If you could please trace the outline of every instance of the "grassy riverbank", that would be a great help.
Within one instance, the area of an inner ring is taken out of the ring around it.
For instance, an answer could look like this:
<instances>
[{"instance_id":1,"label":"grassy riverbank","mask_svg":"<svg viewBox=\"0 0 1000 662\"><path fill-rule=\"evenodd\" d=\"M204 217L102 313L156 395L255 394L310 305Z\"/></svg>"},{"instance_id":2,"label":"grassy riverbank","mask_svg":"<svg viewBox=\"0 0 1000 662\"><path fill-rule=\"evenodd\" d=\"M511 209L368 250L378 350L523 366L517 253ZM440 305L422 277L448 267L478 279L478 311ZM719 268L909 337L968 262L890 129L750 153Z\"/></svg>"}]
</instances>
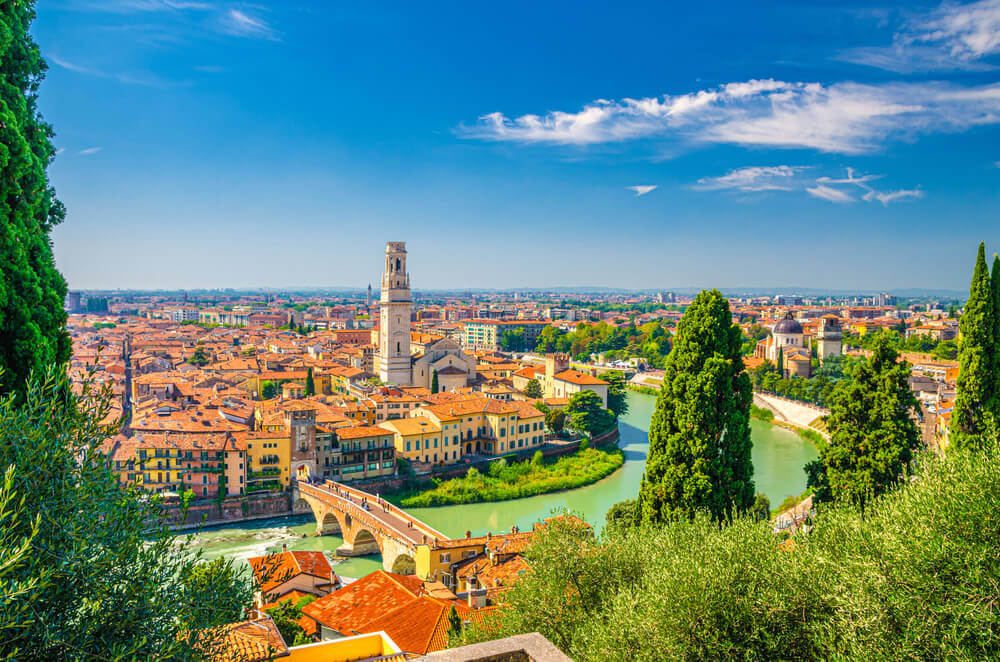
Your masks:
<instances>
[{"instance_id":1,"label":"grassy riverbank","mask_svg":"<svg viewBox=\"0 0 1000 662\"><path fill-rule=\"evenodd\" d=\"M404 491L382 496L402 507L422 507L508 500L575 488L595 482L609 475L621 467L624 461L624 454L616 448L609 451L587 448L576 453L550 461L543 460L540 451L533 460L509 464L504 459L494 462L486 474L472 468L465 477L441 482L431 489Z\"/></svg>"}]
</instances>

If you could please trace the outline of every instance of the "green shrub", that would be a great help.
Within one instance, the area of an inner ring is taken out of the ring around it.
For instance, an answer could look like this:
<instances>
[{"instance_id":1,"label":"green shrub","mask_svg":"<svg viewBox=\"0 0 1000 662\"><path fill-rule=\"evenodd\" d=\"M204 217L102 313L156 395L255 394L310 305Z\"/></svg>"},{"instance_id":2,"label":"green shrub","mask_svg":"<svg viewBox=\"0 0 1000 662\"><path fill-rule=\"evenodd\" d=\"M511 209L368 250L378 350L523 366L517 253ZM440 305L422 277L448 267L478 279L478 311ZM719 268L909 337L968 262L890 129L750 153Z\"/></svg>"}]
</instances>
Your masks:
<instances>
[{"instance_id":1,"label":"green shrub","mask_svg":"<svg viewBox=\"0 0 1000 662\"><path fill-rule=\"evenodd\" d=\"M768 422L772 422L774 418L774 413L768 409L759 407L751 404L750 411L750 416L754 418Z\"/></svg>"},{"instance_id":2,"label":"green shrub","mask_svg":"<svg viewBox=\"0 0 1000 662\"><path fill-rule=\"evenodd\" d=\"M1000 584L1000 448L995 441L987 452L962 451L944 459L922 457L914 480L866 503L864 512L852 505L829 505L819 512L811 531L797 533L786 542L773 534L769 523L745 516L724 527L704 517L654 528L609 526L600 538L587 537L571 526L553 525L538 533L526 555L532 569L505 593L506 606L488 622L467 627L461 644L539 631L576 661L633 660L1000 660L997 589Z\"/></svg>"}]
</instances>

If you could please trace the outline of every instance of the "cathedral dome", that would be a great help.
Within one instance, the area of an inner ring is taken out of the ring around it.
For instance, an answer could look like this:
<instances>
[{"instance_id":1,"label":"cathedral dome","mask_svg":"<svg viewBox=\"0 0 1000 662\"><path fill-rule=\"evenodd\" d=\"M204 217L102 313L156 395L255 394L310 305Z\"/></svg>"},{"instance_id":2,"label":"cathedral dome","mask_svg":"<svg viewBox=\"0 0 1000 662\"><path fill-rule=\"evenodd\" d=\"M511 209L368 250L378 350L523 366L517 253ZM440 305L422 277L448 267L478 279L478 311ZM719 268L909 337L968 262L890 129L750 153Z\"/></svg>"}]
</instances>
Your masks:
<instances>
[{"instance_id":1,"label":"cathedral dome","mask_svg":"<svg viewBox=\"0 0 1000 662\"><path fill-rule=\"evenodd\" d=\"M801 325L792 315L789 311L781 321L776 324L773 330L773 334L783 334L787 335L800 334L804 333Z\"/></svg>"}]
</instances>

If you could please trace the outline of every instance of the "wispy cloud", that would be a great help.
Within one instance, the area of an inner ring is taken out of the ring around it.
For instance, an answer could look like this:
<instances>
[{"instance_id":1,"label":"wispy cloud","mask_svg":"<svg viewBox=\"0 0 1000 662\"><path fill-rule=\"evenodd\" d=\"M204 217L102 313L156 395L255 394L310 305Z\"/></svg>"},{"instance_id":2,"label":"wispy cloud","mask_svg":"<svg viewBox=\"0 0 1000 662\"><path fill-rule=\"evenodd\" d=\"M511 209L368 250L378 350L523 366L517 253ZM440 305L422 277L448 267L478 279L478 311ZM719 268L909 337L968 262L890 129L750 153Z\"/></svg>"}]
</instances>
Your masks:
<instances>
[{"instance_id":1,"label":"wispy cloud","mask_svg":"<svg viewBox=\"0 0 1000 662\"><path fill-rule=\"evenodd\" d=\"M826 184L853 184L870 191L870 187L867 186L867 182L881 178L882 175L869 174L856 177L854 169L847 166L846 171L847 175L846 178L841 178L821 177L817 179L817 183Z\"/></svg>"},{"instance_id":2,"label":"wispy cloud","mask_svg":"<svg viewBox=\"0 0 1000 662\"><path fill-rule=\"evenodd\" d=\"M876 201L880 202L886 207L891 202L898 200L910 198L919 198L923 197L923 192L919 189L901 189L896 191L883 193L872 190L867 192L862 198L866 201Z\"/></svg>"},{"instance_id":3,"label":"wispy cloud","mask_svg":"<svg viewBox=\"0 0 1000 662\"><path fill-rule=\"evenodd\" d=\"M695 188L706 190L737 190L746 192L765 191L784 191L793 190L791 179L805 168L797 166L779 165L781 166L757 166L738 168L724 175L716 177L707 177L699 179Z\"/></svg>"},{"instance_id":4,"label":"wispy cloud","mask_svg":"<svg viewBox=\"0 0 1000 662\"><path fill-rule=\"evenodd\" d=\"M853 197L844 191L821 184L817 184L816 186L805 189L809 195L828 201L838 203L847 203L856 201Z\"/></svg>"},{"instance_id":5,"label":"wispy cloud","mask_svg":"<svg viewBox=\"0 0 1000 662\"><path fill-rule=\"evenodd\" d=\"M778 166L754 166L739 168L719 177L706 177L699 179L693 188L708 191L736 191L746 193L770 191L802 192L819 199L836 203L846 203L858 201L850 190L861 189L864 193L860 200L881 202L885 207L891 202L908 198L920 198L924 193L918 189L906 189L885 193L876 191L868 183L880 179L883 175L873 174L859 174L851 167L846 168L846 176L834 176L826 175L807 179L802 175L811 167L782 165Z\"/></svg>"},{"instance_id":6,"label":"wispy cloud","mask_svg":"<svg viewBox=\"0 0 1000 662\"><path fill-rule=\"evenodd\" d=\"M874 85L851 83L792 83L770 80L753 80L682 95L615 101L597 99L576 112L552 111L543 115L531 114L510 118L499 112L487 113L471 126L459 126L455 133L468 139L536 144L585 146L647 140L687 144L689 148L701 143L718 143L785 148L806 148L824 152L854 154L874 151L892 139L908 138L920 133L961 131L976 125L1000 123L1000 84L967 88L945 83L901 83Z\"/></svg>"},{"instance_id":7,"label":"wispy cloud","mask_svg":"<svg viewBox=\"0 0 1000 662\"><path fill-rule=\"evenodd\" d=\"M635 191L636 197L645 195L658 188L658 185L635 185L636 186L626 186L627 190Z\"/></svg>"},{"instance_id":8,"label":"wispy cloud","mask_svg":"<svg viewBox=\"0 0 1000 662\"><path fill-rule=\"evenodd\" d=\"M224 13L221 17L219 22L221 32L235 36L266 39L276 41L280 40L274 28L262 18L248 13L240 9L233 8Z\"/></svg>"},{"instance_id":9,"label":"wispy cloud","mask_svg":"<svg viewBox=\"0 0 1000 662\"><path fill-rule=\"evenodd\" d=\"M980 60L1000 51L1000 0L981 0L967 4L943 3L935 10L909 18L894 32L891 46L855 48L841 53L839 59L902 73L942 70L987 70L996 68Z\"/></svg>"},{"instance_id":10,"label":"wispy cloud","mask_svg":"<svg viewBox=\"0 0 1000 662\"><path fill-rule=\"evenodd\" d=\"M52 54L45 54L46 60L64 69L85 75L114 80L124 84L163 88L187 85L187 81L173 81L162 78L150 72L140 72L136 73L126 72L115 72L105 71L92 66L83 65Z\"/></svg>"},{"instance_id":11,"label":"wispy cloud","mask_svg":"<svg viewBox=\"0 0 1000 662\"><path fill-rule=\"evenodd\" d=\"M97 153L102 150L102 146L93 146L95 147L86 148L81 150L76 153L79 155L92 155Z\"/></svg>"}]
</instances>

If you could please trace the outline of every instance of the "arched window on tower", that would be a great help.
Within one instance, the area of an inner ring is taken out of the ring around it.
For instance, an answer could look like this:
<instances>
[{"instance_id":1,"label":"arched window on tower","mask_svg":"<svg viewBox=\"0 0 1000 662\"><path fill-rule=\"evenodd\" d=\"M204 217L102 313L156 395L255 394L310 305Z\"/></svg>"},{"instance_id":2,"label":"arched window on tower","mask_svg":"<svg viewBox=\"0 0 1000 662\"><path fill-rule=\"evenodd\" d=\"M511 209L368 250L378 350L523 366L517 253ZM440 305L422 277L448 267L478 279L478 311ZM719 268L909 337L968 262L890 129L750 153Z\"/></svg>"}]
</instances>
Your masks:
<instances>
[{"instance_id":1,"label":"arched window on tower","mask_svg":"<svg viewBox=\"0 0 1000 662\"><path fill-rule=\"evenodd\" d=\"M395 269L397 272L400 271L401 267L401 262L399 258L396 258L395 265Z\"/></svg>"},{"instance_id":2,"label":"arched window on tower","mask_svg":"<svg viewBox=\"0 0 1000 662\"><path fill-rule=\"evenodd\" d=\"M400 344L401 343L397 342L397 353L401 352Z\"/></svg>"}]
</instances>

